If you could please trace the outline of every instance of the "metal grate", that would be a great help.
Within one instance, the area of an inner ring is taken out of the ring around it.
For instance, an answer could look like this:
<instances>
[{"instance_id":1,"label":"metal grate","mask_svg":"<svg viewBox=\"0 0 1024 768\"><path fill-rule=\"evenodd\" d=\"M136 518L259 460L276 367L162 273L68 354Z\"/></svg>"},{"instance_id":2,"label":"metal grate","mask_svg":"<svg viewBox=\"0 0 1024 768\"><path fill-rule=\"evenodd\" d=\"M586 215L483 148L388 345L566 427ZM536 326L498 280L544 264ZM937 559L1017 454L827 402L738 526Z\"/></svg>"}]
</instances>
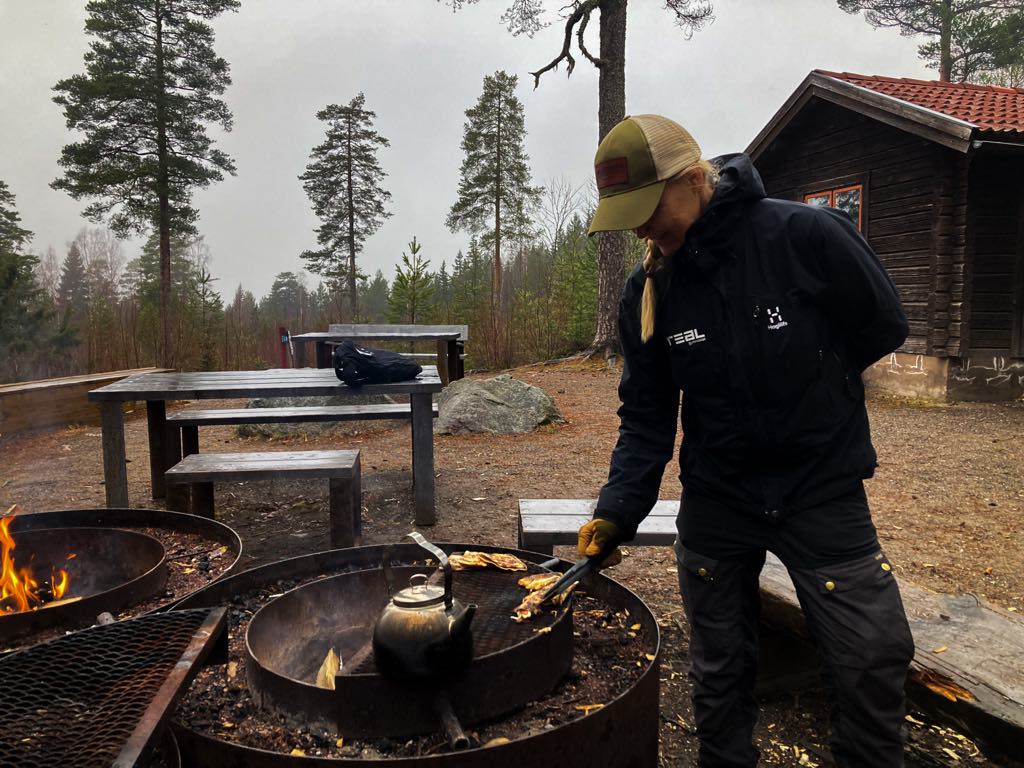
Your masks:
<instances>
[{"instance_id":1,"label":"metal grate","mask_svg":"<svg viewBox=\"0 0 1024 768\"><path fill-rule=\"evenodd\" d=\"M516 644L535 638L538 629L553 623L552 619L563 614L565 609L561 608L547 619L540 617L528 622L518 623L510 620L514 611L528 592L517 584L518 580L528 573L538 573L543 570L531 564L527 572L509 572L492 569L458 571L453 574L453 592L464 605L472 603L477 604L478 608L472 622L474 657L478 658L502 651ZM351 671L355 673L377 673L376 665L372 654ZM367 630L368 641L372 628Z\"/></svg>"},{"instance_id":2,"label":"metal grate","mask_svg":"<svg viewBox=\"0 0 1024 768\"><path fill-rule=\"evenodd\" d=\"M12 654L0 661L0 689L3 703L0 707L0 765L26 768L134 766L149 750L161 725L224 627L224 608L167 612L91 628Z\"/></svg>"}]
</instances>

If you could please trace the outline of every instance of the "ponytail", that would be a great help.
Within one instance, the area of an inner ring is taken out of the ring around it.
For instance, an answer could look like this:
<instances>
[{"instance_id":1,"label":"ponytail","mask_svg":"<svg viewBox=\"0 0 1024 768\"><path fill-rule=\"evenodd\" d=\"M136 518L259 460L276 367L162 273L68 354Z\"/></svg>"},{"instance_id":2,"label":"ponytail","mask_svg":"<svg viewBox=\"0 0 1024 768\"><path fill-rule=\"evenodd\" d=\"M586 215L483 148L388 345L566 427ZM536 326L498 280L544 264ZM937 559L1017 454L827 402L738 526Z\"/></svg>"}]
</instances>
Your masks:
<instances>
[{"instance_id":1,"label":"ponytail","mask_svg":"<svg viewBox=\"0 0 1024 768\"><path fill-rule=\"evenodd\" d=\"M641 340L646 343L654 332L656 300L657 300L653 274L662 267L662 253L656 246L653 240L647 239L646 244L646 251L643 261L643 267L646 274L646 278L641 303Z\"/></svg>"}]
</instances>

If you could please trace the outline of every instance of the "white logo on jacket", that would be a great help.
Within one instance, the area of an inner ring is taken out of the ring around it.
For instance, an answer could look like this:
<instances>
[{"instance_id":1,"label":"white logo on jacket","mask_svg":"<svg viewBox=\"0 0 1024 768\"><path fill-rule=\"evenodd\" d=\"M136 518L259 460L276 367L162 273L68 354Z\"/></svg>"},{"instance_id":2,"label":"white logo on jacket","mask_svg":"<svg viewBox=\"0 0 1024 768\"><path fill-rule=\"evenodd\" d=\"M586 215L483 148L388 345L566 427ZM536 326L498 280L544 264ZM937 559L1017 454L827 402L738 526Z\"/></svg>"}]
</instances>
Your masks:
<instances>
[{"instance_id":1,"label":"white logo on jacket","mask_svg":"<svg viewBox=\"0 0 1024 768\"><path fill-rule=\"evenodd\" d=\"M766 308L768 324L767 326L769 330L778 330L789 325L782 317L780 309L777 305L775 308L767 307Z\"/></svg>"},{"instance_id":2,"label":"white logo on jacket","mask_svg":"<svg viewBox=\"0 0 1024 768\"><path fill-rule=\"evenodd\" d=\"M705 341L706 337L704 334L700 333L698 329L694 328L681 333L674 334L666 337L670 345L680 345L684 343L691 346L694 344Z\"/></svg>"}]
</instances>

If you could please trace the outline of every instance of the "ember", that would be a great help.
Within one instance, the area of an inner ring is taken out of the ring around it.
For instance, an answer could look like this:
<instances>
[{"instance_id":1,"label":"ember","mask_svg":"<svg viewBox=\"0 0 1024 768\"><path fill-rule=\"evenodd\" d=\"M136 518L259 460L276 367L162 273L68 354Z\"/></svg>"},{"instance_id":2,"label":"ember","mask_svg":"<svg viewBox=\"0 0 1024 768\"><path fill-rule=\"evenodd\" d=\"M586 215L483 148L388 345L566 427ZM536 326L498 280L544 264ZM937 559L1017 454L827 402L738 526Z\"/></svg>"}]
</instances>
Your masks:
<instances>
[{"instance_id":1,"label":"ember","mask_svg":"<svg viewBox=\"0 0 1024 768\"><path fill-rule=\"evenodd\" d=\"M16 547L16 542L10 531L10 526L20 510L18 505L12 505L0 519L0 548L2 552L0 559L0 613L14 613L37 609L55 601L67 602L63 598L67 591L70 580L68 572L64 569L51 569L49 581L40 582L30 566L17 567L13 553ZM67 554L66 560L74 559L75 553Z\"/></svg>"}]
</instances>

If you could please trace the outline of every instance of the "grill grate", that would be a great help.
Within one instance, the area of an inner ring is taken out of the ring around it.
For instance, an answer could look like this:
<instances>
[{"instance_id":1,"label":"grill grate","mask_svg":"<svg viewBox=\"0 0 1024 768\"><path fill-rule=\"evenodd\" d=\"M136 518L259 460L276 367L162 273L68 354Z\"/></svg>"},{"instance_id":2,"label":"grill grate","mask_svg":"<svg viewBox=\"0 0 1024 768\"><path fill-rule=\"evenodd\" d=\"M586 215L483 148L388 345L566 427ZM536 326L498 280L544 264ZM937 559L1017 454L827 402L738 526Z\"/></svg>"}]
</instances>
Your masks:
<instances>
[{"instance_id":1,"label":"grill grate","mask_svg":"<svg viewBox=\"0 0 1024 768\"><path fill-rule=\"evenodd\" d=\"M0 661L0 690L4 694L0 711L0 765L25 768L133 766L144 756L173 705L224 628L224 608L161 613L91 628L12 654Z\"/></svg>"},{"instance_id":2,"label":"grill grate","mask_svg":"<svg viewBox=\"0 0 1024 768\"><path fill-rule=\"evenodd\" d=\"M552 623L540 617L528 622L518 623L510 620L514 610L528 593L516 583L527 573L540 573L541 569L531 564L527 572L510 572L492 569L457 571L453 573L453 593L463 605L475 603L478 607L471 624L475 659L498 652L534 637L537 629ZM357 674L378 673L374 658L372 653L350 672ZM366 643L372 634L372 628L366 628ZM559 610L558 616L565 611Z\"/></svg>"}]
</instances>

